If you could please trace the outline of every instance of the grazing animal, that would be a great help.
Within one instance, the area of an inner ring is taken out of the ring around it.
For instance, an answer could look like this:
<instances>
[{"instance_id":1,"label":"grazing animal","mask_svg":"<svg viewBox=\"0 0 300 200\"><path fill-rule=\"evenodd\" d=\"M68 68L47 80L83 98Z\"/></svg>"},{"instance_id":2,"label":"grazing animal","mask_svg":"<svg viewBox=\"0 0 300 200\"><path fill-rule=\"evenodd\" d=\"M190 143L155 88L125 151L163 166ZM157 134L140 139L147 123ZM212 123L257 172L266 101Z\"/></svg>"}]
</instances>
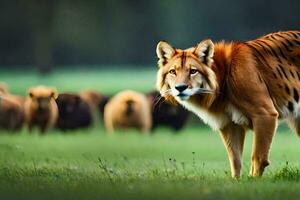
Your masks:
<instances>
[{"instance_id":1,"label":"grazing animal","mask_svg":"<svg viewBox=\"0 0 300 200\"><path fill-rule=\"evenodd\" d=\"M135 128L142 132L146 132L150 130L152 122L151 115L150 106L146 96L140 93L131 90L127 90L119 93L114 96L110 100L106 105L104 111L104 120L105 126L108 132L113 133L115 129L119 129L124 130L130 128Z\"/></svg>"},{"instance_id":2,"label":"grazing animal","mask_svg":"<svg viewBox=\"0 0 300 200\"><path fill-rule=\"evenodd\" d=\"M269 165L269 152L273 136L277 126L277 119L287 119L294 130L300 135L300 105L299 101L300 77L300 31L275 32L248 42L214 43L210 40L204 40L194 47L183 50L174 48L166 42L159 42L156 50L158 58L157 88L164 97L173 102L177 102L196 114L206 123L214 129L219 130L228 153L233 177L239 177L241 172L243 147L246 129L254 130L254 136L252 150L250 176L262 176L265 167Z\"/></svg>"},{"instance_id":3,"label":"grazing animal","mask_svg":"<svg viewBox=\"0 0 300 200\"><path fill-rule=\"evenodd\" d=\"M66 131L67 130L72 130L80 128L84 128L89 127L92 123L92 112L88 103L81 98L78 94L70 93L61 93L56 100L58 106L59 114L59 115L56 126L58 129Z\"/></svg>"},{"instance_id":4,"label":"grazing animal","mask_svg":"<svg viewBox=\"0 0 300 200\"><path fill-rule=\"evenodd\" d=\"M25 121L24 104L25 98L22 96L14 95L9 92L9 89L6 83L2 82L0 82L0 128L5 130L12 131L17 131L21 129Z\"/></svg>"},{"instance_id":5,"label":"grazing animal","mask_svg":"<svg viewBox=\"0 0 300 200\"><path fill-rule=\"evenodd\" d=\"M179 106L173 105L166 101L165 101L164 97L161 97L160 93L156 91L154 91L147 94L147 96L151 103L152 123L152 128L150 129L155 130L157 127L162 126L168 126L177 131L181 130L183 128L187 121L189 116L189 111L188 111L181 106Z\"/></svg>"},{"instance_id":6,"label":"grazing animal","mask_svg":"<svg viewBox=\"0 0 300 200\"><path fill-rule=\"evenodd\" d=\"M33 87L29 89L28 93L28 97L26 98L24 108L25 106L25 111L26 121L30 132L35 126L39 128L41 133L45 133L47 129L51 128L55 125L58 115L58 111L57 106L55 100L57 97L57 92L55 88L51 87L41 86L36 86L38 87Z\"/></svg>"},{"instance_id":7,"label":"grazing animal","mask_svg":"<svg viewBox=\"0 0 300 200\"><path fill-rule=\"evenodd\" d=\"M24 101L21 96L17 96L10 94L2 94L0 98L0 128L5 130L12 131L16 131L20 130L23 126L25 120L24 107Z\"/></svg>"},{"instance_id":8,"label":"grazing animal","mask_svg":"<svg viewBox=\"0 0 300 200\"><path fill-rule=\"evenodd\" d=\"M83 90L85 91L81 91L79 95L83 99L88 103L91 109L94 113L103 117L104 108L109 99L108 97L99 92L91 90Z\"/></svg>"}]
</instances>

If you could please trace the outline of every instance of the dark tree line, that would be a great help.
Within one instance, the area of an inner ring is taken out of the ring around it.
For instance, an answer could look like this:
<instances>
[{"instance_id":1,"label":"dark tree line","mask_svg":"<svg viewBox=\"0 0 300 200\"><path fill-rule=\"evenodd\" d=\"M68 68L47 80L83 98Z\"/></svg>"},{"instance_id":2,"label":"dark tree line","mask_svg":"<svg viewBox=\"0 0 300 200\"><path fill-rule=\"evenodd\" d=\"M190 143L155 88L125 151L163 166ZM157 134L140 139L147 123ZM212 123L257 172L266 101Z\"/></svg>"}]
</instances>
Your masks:
<instances>
[{"instance_id":1,"label":"dark tree line","mask_svg":"<svg viewBox=\"0 0 300 200\"><path fill-rule=\"evenodd\" d=\"M106 64L155 64L155 44L162 39L167 40L176 46L189 47L204 38L211 38L215 40L247 40L269 32L292 29L300 29L300 14L299 9L300 1L294 0L268 0L264 1L258 0L245 1L235 0L222 1L212 0L208 1L204 0L115 0L83 1L73 0L5 0L0 2L0 66L17 65L33 65L46 72L54 65Z\"/></svg>"}]
</instances>

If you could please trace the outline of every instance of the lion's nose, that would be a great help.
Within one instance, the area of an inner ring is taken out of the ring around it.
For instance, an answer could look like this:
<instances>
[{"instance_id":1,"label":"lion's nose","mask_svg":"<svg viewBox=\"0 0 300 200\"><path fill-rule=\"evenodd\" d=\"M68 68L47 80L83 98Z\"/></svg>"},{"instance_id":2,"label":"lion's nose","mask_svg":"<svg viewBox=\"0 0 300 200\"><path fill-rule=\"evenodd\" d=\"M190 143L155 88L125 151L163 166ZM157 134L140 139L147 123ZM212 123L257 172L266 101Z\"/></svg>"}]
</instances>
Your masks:
<instances>
[{"instance_id":1,"label":"lion's nose","mask_svg":"<svg viewBox=\"0 0 300 200\"><path fill-rule=\"evenodd\" d=\"M177 84L175 87L175 89L179 91L180 92L182 92L188 88L188 85L186 84L180 83L182 84Z\"/></svg>"}]
</instances>

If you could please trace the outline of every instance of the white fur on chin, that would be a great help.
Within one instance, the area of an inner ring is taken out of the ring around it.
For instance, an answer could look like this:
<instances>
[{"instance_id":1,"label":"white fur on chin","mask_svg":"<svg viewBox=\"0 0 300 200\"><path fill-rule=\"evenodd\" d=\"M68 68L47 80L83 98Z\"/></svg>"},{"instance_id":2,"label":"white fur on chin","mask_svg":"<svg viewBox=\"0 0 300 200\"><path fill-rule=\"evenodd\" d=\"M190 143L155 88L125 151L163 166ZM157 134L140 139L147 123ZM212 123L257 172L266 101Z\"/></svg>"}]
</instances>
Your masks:
<instances>
[{"instance_id":1,"label":"white fur on chin","mask_svg":"<svg viewBox=\"0 0 300 200\"><path fill-rule=\"evenodd\" d=\"M218 115L211 113L206 109L200 107L193 104L188 101L182 101L180 98L176 97L175 98L176 100L188 110L194 113L200 118L201 118L204 123L209 125L213 130L218 130L224 127L229 122L229 118L224 114L220 114Z\"/></svg>"},{"instance_id":2,"label":"white fur on chin","mask_svg":"<svg viewBox=\"0 0 300 200\"><path fill-rule=\"evenodd\" d=\"M235 123L236 124L242 125L246 125L246 127L249 123L249 122L248 118L241 113L236 107L231 104L229 104L226 108L224 112L218 113L217 114L209 112L209 110L193 104L187 100L183 100L177 96L176 95L175 99L188 110L194 113L200 118L201 118L204 123L209 125L213 130L219 130L225 127L231 121Z\"/></svg>"}]
</instances>

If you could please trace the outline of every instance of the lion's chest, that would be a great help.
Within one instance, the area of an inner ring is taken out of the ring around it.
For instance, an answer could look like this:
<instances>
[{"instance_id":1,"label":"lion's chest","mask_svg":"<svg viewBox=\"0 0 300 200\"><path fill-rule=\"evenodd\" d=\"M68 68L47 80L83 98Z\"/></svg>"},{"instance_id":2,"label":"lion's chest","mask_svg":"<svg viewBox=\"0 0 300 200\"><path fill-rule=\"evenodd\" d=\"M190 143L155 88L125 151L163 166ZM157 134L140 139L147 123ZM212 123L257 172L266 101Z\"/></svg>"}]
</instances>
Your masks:
<instances>
[{"instance_id":1,"label":"lion's chest","mask_svg":"<svg viewBox=\"0 0 300 200\"><path fill-rule=\"evenodd\" d=\"M194 113L200 118L202 119L205 124L209 125L212 129L217 130L219 130L226 126L229 122L233 122L236 124L243 125L247 125L249 124L249 120L237 109L233 106L234 105L229 104L224 111L225 112L213 113L205 109L190 103L186 101L180 101L180 102L185 108Z\"/></svg>"}]
</instances>

